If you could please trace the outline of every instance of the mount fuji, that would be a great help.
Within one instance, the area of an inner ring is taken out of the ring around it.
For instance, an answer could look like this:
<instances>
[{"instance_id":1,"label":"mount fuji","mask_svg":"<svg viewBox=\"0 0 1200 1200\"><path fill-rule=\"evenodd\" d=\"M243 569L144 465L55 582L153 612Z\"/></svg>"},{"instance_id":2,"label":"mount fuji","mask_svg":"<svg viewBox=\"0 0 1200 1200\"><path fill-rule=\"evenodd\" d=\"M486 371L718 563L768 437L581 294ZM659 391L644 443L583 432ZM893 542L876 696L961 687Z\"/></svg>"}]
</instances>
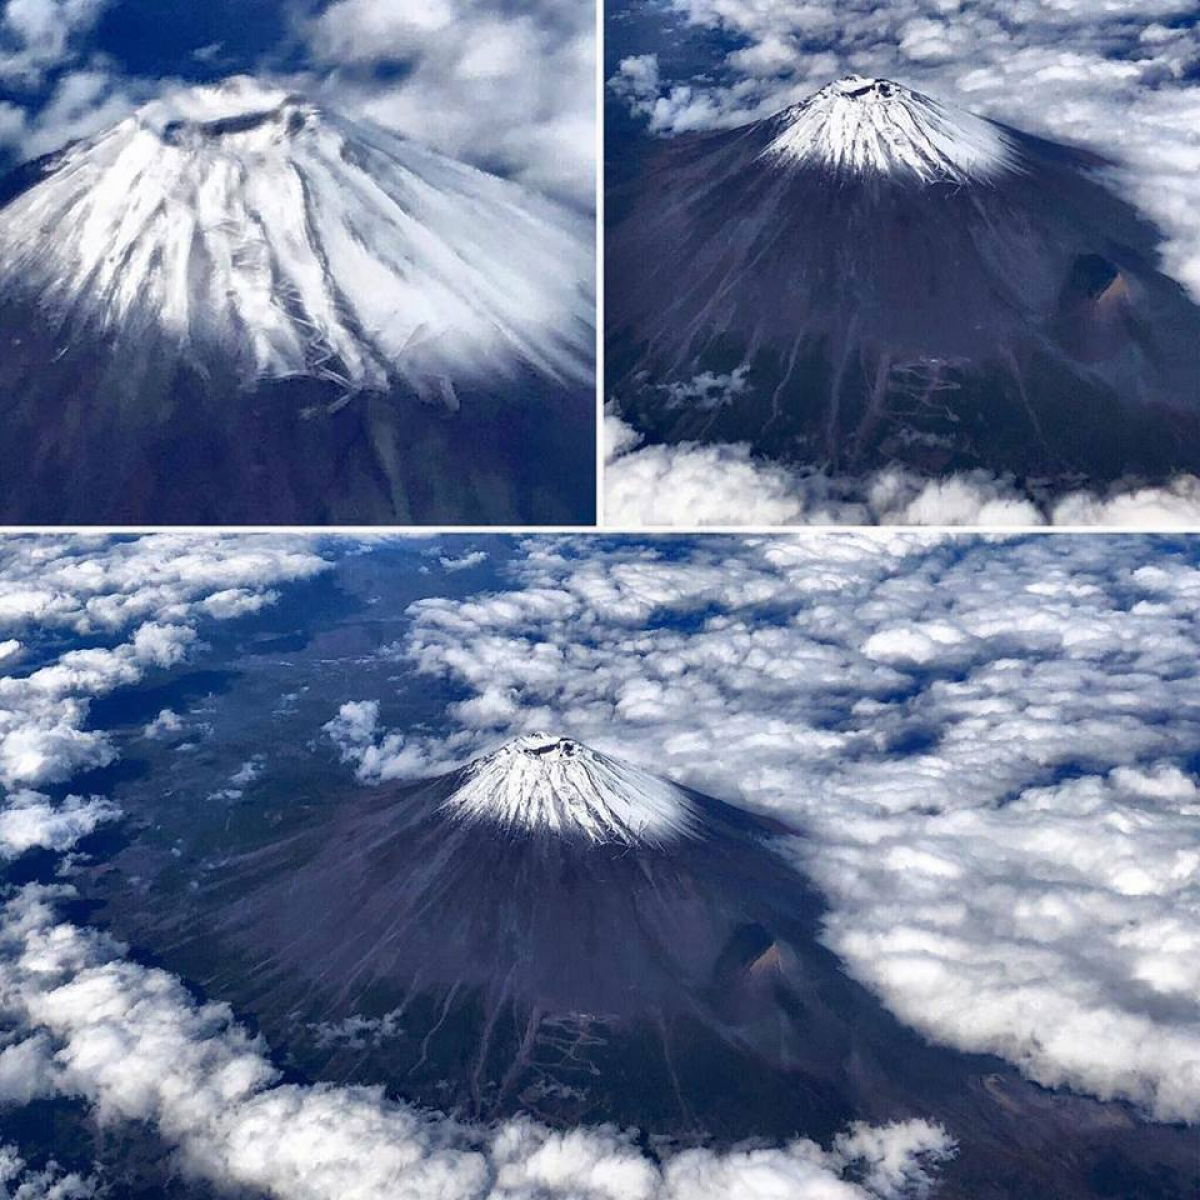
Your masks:
<instances>
[{"instance_id":1,"label":"mount fuji","mask_svg":"<svg viewBox=\"0 0 1200 1200\"><path fill-rule=\"evenodd\" d=\"M577 521L591 518L594 241L589 221L520 188L375 127L246 78L167 94L107 131L26 167L0 186L0 417L8 452L0 472L0 519L276 522L373 521Z\"/></svg>"},{"instance_id":2,"label":"mount fuji","mask_svg":"<svg viewBox=\"0 0 1200 1200\"><path fill-rule=\"evenodd\" d=\"M975 468L1012 475L1045 494L1126 477L1156 479L1200 465L1200 309L1159 268L1160 231L1108 188L1106 160L972 115L887 80L851 76L766 119L728 131L680 136L647 152L639 168L609 194L607 289L608 386L620 415L653 442L747 442L760 455L830 472L861 473L895 464L928 476Z\"/></svg>"},{"instance_id":3,"label":"mount fuji","mask_svg":"<svg viewBox=\"0 0 1200 1200\"><path fill-rule=\"evenodd\" d=\"M522 736L448 774L413 783L360 788L312 806L300 824L267 835L258 849L217 866L185 915L144 912L138 939L261 1027L299 1077L386 1086L390 1094L479 1120L524 1113L556 1126L608 1123L637 1128L650 1150L805 1136L827 1143L848 1124L920 1118L942 1122L960 1147L937 1195L981 1200L1018 1195L1184 1197L1199 1179L1187 1131L1150 1124L1126 1106L1038 1088L999 1060L933 1047L892 1017L820 942L821 903L795 865L796 832L569 739L541 733ZM1101 1190L1114 1179L1126 1192Z\"/></svg>"}]
</instances>

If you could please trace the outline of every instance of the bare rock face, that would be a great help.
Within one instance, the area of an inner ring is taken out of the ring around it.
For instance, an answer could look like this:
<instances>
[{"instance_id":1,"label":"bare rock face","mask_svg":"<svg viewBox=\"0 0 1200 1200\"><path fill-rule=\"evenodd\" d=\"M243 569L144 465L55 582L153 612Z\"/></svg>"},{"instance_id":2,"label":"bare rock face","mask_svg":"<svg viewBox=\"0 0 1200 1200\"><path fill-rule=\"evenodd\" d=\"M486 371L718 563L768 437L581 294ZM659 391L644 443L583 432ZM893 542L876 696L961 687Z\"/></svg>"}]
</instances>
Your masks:
<instances>
[{"instance_id":1,"label":"bare rock face","mask_svg":"<svg viewBox=\"0 0 1200 1200\"><path fill-rule=\"evenodd\" d=\"M1103 160L961 112L889 81L850 77L767 119L728 132L678 136L650 155L643 171L611 198L607 268L609 389L622 415L653 441L748 442L759 454L819 469L853 473L896 464L931 475L978 467L1036 482L1048 492L1128 476L1155 478L1200 467L1200 310L1158 268L1159 231L1104 186Z\"/></svg>"},{"instance_id":2,"label":"bare rock face","mask_svg":"<svg viewBox=\"0 0 1200 1200\"><path fill-rule=\"evenodd\" d=\"M251 521L519 520L540 513L577 521L590 515L587 420L592 416L592 234L588 222L518 187L379 129L246 79L170 94L102 134L25 168L0 190L0 425L8 451L0 479L2 519Z\"/></svg>"},{"instance_id":3,"label":"bare rock face","mask_svg":"<svg viewBox=\"0 0 1200 1200\"><path fill-rule=\"evenodd\" d=\"M1186 1133L1145 1123L1132 1109L1040 1089L997 1060L933 1047L891 1017L820 943L821 904L782 847L796 833L563 737L536 733L516 740L453 772L424 782L354 790L301 828L228 865L169 953L210 964L200 982L258 1024L302 1077L385 1085L393 1095L481 1120L527 1112L556 1126L611 1122L640 1129L650 1143L732 1145L743 1139L831 1138L855 1119L877 1123L921 1117L941 1122L961 1147L939 1194L952 1197L1087 1196L1114 1172L1162 1197L1187 1195L1197 1171Z\"/></svg>"}]
</instances>

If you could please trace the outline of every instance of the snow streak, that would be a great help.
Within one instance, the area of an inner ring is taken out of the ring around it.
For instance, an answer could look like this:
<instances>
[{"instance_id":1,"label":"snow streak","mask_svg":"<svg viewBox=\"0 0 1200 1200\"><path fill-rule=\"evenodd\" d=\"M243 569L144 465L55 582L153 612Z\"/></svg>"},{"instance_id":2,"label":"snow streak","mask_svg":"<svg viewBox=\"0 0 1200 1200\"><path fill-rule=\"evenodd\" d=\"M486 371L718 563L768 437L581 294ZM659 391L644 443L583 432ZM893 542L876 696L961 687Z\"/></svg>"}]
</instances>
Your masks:
<instances>
[{"instance_id":1,"label":"snow streak","mask_svg":"<svg viewBox=\"0 0 1200 1200\"><path fill-rule=\"evenodd\" d=\"M48 165L46 175L0 213L0 288L37 297L67 339L81 328L91 334L139 336L146 328L158 330L202 362L235 354L243 382L300 375L342 382L349 390L384 388L397 377L452 404L457 383L485 381L529 367L558 380L591 380L591 231L587 222L507 181L473 169L364 122L349 121L281 91L241 78L157 100L107 132L71 147Z\"/></svg>"},{"instance_id":2,"label":"snow streak","mask_svg":"<svg viewBox=\"0 0 1200 1200\"><path fill-rule=\"evenodd\" d=\"M513 830L545 831L565 836L583 836L594 843L659 843L690 834L695 816L685 791L670 783L566 738L536 732L516 739L467 766L468 781L447 801L447 808L460 816L493 821Z\"/></svg>"},{"instance_id":3,"label":"snow streak","mask_svg":"<svg viewBox=\"0 0 1200 1200\"><path fill-rule=\"evenodd\" d=\"M953 108L890 81L848 75L775 117L781 130L767 148L767 156L788 167L817 164L845 174L860 176L875 174L915 177L922 182L985 180L1019 169L1018 150L1001 126Z\"/></svg>"}]
</instances>

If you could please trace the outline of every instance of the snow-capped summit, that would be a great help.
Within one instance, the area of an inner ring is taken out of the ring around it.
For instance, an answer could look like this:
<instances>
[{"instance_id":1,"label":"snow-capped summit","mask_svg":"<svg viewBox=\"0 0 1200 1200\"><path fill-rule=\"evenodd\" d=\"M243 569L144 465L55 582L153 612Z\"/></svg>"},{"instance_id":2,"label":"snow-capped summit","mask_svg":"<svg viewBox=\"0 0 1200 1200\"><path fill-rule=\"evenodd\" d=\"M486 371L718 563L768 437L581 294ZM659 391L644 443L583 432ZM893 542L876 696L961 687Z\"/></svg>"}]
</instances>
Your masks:
<instances>
[{"instance_id":1,"label":"snow-capped summit","mask_svg":"<svg viewBox=\"0 0 1200 1200\"><path fill-rule=\"evenodd\" d=\"M0 211L0 291L34 302L67 343L92 338L123 348L131 375L142 362L181 357L249 386L259 380L310 377L338 383L348 392L386 389L398 381L456 407L456 388L532 372L563 383L587 384L592 366L592 315L586 282L592 271L591 231L586 221L512 183L438 154L364 121L350 119L250 78L238 78L216 85L179 90L149 104L111 129L48 160L40 179Z\"/></svg>"},{"instance_id":2,"label":"snow-capped summit","mask_svg":"<svg viewBox=\"0 0 1200 1200\"><path fill-rule=\"evenodd\" d=\"M490 821L510 829L583 837L594 843L659 843L690 833L694 817L692 805L683 789L631 765L609 757L568 738L538 732L516 738L467 766L465 783L447 800L445 808L459 816Z\"/></svg>"},{"instance_id":3,"label":"snow-capped summit","mask_svg":"<svg viewBox=\"0 0 1200 1200\"><path fill-rule=\"evenodd\" d=\"M923 182L986 180L1019 169L1018 148L1002 127L964 111L958 110L891 81L852 75L835 81L807 99L774 117L779 130L764 152L783 166L818 165L853 176L892 175L917 179Z\"/></svg>"}]
</instances>

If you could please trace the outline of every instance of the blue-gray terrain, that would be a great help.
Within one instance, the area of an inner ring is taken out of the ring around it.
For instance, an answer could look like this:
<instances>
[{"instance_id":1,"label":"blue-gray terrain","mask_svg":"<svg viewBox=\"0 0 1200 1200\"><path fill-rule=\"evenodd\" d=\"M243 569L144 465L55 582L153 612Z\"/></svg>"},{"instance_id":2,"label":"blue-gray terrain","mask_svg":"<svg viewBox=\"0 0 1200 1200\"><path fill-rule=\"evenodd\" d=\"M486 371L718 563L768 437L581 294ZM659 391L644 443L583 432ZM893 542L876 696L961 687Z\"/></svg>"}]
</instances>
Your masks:
<instances>
[{"instance_id":1,"label":"blue-gray terrain","mask_svg":"<svg viewBox=\"0 0 1200 1200\"><path fill-rule=\"evenodd\" d=\"M1017 478L1038 497L1120 479L1159 480L1200 467L1200 309L1159 268L1160 231L1108 188L1101 156L1038 139L961 111L890 81L848 76L773 116L735 129L649 139L618 123L608 208L607 376L617 413L651 442L741 442L762 456L832 473L861 475L893 464L929 477L978 468Z\"/></svg>"}]
</instances>

